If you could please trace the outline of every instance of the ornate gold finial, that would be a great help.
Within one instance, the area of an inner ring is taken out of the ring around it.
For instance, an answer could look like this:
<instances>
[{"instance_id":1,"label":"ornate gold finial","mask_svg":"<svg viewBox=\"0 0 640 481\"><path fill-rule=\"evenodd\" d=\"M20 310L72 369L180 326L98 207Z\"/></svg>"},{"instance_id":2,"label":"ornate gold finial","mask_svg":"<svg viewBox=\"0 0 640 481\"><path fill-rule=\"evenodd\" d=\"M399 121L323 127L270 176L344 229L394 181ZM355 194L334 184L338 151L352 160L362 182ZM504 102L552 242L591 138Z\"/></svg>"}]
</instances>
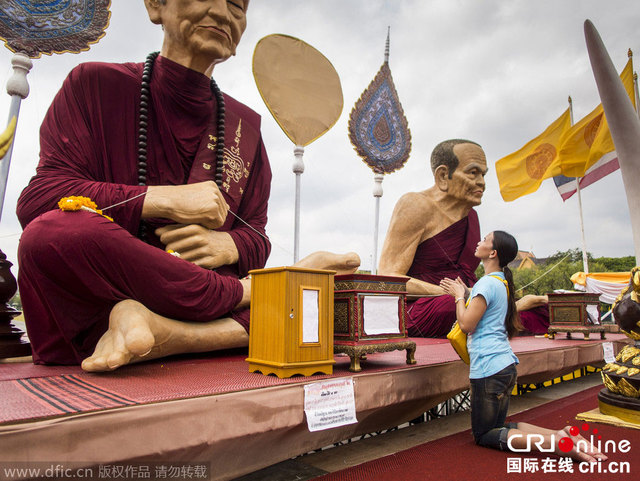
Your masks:
<instances>
[{"instance_id":1,"label":"ornate gold finial","mask_svg":"<svg viewBox=\"0 0 640 481\"><path fill-rule=\"evenodd\" d=\"M633 55L632 51L629 47L628 52L628 58L631 58Z\"/></svg>"}]
</instances>

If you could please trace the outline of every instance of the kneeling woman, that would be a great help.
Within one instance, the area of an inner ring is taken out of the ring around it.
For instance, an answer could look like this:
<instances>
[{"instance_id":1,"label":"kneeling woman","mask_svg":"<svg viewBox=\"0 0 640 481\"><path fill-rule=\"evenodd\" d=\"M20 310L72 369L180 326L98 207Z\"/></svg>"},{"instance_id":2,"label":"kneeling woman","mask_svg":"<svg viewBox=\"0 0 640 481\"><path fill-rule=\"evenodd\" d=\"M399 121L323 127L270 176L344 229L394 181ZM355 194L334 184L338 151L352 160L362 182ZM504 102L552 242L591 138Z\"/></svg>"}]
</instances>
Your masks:
<instances>
[{"instance_id":1,"label":"kneeling woman","mask_svg":"<svg viewBox=\"0 0 640 481\"><path fill-rule=\"evenodd\" d=\"M517 256L518 246L514 237L504 231L493 231L478 243L475 254L483 263L485 274L472 288L466 304L465 299L468 289L460 279L444 279L440 284L447 294L454 296L456 304L456 316L461 330L469 334L467 345L470 359L471 414L473 435L477 444L502 450L509 450L510 446L517 449L527 447L527 433L544 437L543 449L555 448L556 453L572 457L577 460L592 462L606 457L592 447L588 453L578 452L563 453L557 448L560 438L569 437L575 440L582 437L571 436L568 426L559 432L523 423L505 423L511 393L516 383L518 359L512 351L509 340L521 327L515 304L513 278L507 264Z\"/></svg>"}]
</instances>

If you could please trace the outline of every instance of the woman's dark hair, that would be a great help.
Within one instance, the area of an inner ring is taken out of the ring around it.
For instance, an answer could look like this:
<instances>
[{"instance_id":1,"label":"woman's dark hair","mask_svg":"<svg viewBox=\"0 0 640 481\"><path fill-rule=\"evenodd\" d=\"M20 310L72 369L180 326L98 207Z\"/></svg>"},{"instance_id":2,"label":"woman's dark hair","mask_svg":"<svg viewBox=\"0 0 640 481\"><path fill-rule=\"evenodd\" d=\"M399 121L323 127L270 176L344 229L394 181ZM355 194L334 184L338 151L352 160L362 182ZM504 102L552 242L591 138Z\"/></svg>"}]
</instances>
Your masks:
<instances>
[{"instance_id":1,"label":"woman's dark hair","mask_svg":"<svg viewBox=\"0 0 640 481\"><path fill-rule=\"evenodd\" d=\"M518 252L518 245L516 239L511 235L503 231L493 231L493 249L496 250L500 268L502 269L508 284L508 309L505 321L505 325L509 340L519 331L523 329L516 307L515 300L515 288L513 280L513 275L510 269L507 265L514 260Z\"/></svg>"}]
</instances>

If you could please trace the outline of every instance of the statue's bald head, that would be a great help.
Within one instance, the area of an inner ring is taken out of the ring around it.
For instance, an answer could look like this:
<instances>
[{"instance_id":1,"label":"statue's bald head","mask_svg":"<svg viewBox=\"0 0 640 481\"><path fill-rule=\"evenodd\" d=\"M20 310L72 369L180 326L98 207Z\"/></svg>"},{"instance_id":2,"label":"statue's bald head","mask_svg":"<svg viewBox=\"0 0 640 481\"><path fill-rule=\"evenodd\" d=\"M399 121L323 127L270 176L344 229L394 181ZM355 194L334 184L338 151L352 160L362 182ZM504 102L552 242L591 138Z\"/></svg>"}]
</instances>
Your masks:
<instances>
[{"instance_id":1,"label":"statue's bald head","mask_svg":"<svg viewBox=\"0 0 640 481\"><path fill-rule=\"evenodd\" d=\"M434 149L431 155L431 169L434 174L436 170L440 165L446 166L448 170L448 175L450 179L459 164L459 160L454 151L454 146L461 144L472 144L481 147L478 143L464 139L451 139L439 143Z\"/></svg>"}]
</instances>

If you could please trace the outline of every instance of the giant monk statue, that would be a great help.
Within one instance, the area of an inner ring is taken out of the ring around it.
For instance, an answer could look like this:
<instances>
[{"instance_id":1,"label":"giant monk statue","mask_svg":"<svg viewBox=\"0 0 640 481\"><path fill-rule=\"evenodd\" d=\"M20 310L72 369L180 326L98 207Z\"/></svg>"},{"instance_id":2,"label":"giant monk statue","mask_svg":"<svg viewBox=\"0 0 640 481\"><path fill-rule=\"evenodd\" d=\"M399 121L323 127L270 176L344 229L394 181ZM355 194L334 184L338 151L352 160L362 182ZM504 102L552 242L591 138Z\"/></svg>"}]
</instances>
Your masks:
<instances>
[{"instance_id":1,"label":"giant monk statue","mask_svg":"<svg viewBox=\"0 0 640 481\"><path fill-rule=\"evenodd\" d=\"M470 288L477 281L475 271L480 261L473 255L480 238L480 230L478 216L473 207L480 205L485 188L485 176L488 170L485 154L481 146L471 140L455 139L442 142L435 147L431 156L431 169L434 176L434 185L426 190L404 194L395 206L381 255L378 272L382 275L408 276L407 291L409 295L425 295L409 303L407 310L407 326L409 335L419 337L441 337L447 334L456 318L454 298L445 294L439 283L443 278L460 279ZM516 303L525 327L546 333L544 315L546 296L526 296ZM524 314L525 309L533 311L541 306L540 314Z\"/></svg>"},{"instance_id":2,"label":"giant monk statue","mask_svg":"<svg viewBox=\"0 0 640 481\"><path fill-rule=\"evenodd\" d=\"M159 54L150 54L144 63L82 63L70 73L46 114L40 133L41 154L36 174L20 196L17 211L24 230L19 247L19 287L35 363L78 364L88 371L112 370L129 363L174 354L247 346L248 340L250 281L245 278L249 270L264 267L271 248L265 232L271 173L260 131L260 117L252 110L220 91L211 77L216 66L234 54L245 27L249 0L144 0L151 21L163 27L164 39ZM337 256L322 252L301 261L301 266L355 270L359 262L356 255ZM86 210L67 212L57 208L61 197L87 196L109 215L112 220Z\"/></svg>"}]
</instances>

